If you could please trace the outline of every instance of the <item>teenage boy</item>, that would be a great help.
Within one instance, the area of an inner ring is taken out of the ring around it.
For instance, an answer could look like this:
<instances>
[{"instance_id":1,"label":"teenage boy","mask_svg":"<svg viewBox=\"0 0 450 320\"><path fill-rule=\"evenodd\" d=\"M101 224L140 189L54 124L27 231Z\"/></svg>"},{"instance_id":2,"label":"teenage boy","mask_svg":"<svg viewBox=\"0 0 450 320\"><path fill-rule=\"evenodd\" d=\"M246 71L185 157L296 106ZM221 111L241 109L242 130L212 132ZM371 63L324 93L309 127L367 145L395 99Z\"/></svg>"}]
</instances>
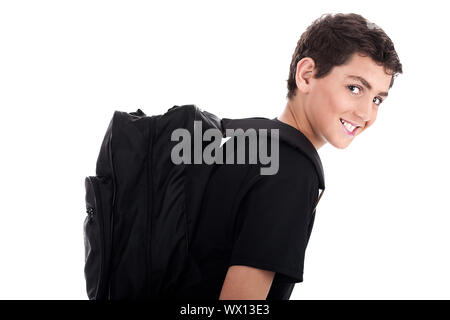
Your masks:
<instances>
[{"instance_id":1,"label":"teenage boy","mask_svg":"<svg viewBox=\"0 0 450 320\"><path fill-rule=\"evenodd\" d=\"M276 174L262 176L256 166L219 165L212 175L205 195L200 219L192 235L191 252L198 264L195 274L179 292L179 298L232 300L247 299L288 300L296 283L303 281L304 255L315 217L311 213L317 200L319 188L324 189L322 167L317 150L327 142L338 148L346 148L355 138L374 123L380 106L387 96L396 76L402 72L402 67L391 40L382 29L357 14L327 14L314 21L302 35L293 54L289 72L287 104L279 117L266 120L277 124L283 135L306 146L306 152L302 152L281 141L279 147L279 169Z\"/></svg>"}]
</instances>

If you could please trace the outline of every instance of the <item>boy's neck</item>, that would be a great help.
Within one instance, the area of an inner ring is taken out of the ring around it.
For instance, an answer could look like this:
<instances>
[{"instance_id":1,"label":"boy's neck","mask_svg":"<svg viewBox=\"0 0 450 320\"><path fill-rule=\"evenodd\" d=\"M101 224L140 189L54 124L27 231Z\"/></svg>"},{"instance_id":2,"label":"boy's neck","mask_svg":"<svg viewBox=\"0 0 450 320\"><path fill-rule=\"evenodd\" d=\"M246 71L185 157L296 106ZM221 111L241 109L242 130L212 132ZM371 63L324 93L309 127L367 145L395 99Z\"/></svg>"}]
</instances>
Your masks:
<instances>
[{"instance_id":1,"label":"boy's neck","mask_svg":"<svg viewBox=\"0 0 450 320\"><path fill-rule=\"evenodd\" d=\"M326 143L322 140L318 139L309 121L306 116L303 106L300 101L288 101L281 115L277 119L295 128L303 133L314 146L317 150Z\"/></svg>"}]
</instances>

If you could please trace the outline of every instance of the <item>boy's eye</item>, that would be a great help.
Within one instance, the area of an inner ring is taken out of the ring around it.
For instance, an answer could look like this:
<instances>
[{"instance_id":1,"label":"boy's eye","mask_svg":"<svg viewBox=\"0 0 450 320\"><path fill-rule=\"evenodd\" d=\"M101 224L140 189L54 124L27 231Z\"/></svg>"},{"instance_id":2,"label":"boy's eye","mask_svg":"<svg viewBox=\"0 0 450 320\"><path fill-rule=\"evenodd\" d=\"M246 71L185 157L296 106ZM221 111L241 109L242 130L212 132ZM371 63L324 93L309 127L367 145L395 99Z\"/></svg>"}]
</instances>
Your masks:
<instances>
[{"instance_id":1,"label":"boy's eye","mask_svg":"<svg viewBox=\"0 0 450 320\"><path fill-rule=\"evenodd\" d=\"M373 100L373 101L376 105L380 105L381 104L383 100L377 97L376 96Z\"/></svg>"},{"instance_id":2,"label":"boy's eye","mask_svg":"<svg viewBox=\"0 0 450 320\"><path fill-rule=\"evenodd\" d=\"M357 86L353 85L349 85L347 86L350 91L355 94L359 94L360 92L360 88Z\"/></svg>"}]
</instances>

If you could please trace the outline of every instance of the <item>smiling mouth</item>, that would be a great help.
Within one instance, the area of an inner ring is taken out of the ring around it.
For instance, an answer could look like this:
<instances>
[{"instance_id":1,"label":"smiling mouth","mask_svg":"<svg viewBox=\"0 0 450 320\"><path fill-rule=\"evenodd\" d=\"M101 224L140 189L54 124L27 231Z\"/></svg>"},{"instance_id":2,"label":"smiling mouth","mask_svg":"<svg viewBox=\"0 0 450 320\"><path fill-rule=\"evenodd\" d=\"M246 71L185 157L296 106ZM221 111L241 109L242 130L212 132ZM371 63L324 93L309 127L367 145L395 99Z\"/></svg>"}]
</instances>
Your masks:
<instances>
[{"instance_id":1,"label":"smiling mouth","mask_svg":"<svg viewBox=\"0 0 450 320\"><path fill-rule=\"evenodd\" d=\"M361 126L355 126L345 120L341 118L340 117L340 121L345 133L348 135L353 136L355 136L357 129Z\"/></svg>"}]
</instances>

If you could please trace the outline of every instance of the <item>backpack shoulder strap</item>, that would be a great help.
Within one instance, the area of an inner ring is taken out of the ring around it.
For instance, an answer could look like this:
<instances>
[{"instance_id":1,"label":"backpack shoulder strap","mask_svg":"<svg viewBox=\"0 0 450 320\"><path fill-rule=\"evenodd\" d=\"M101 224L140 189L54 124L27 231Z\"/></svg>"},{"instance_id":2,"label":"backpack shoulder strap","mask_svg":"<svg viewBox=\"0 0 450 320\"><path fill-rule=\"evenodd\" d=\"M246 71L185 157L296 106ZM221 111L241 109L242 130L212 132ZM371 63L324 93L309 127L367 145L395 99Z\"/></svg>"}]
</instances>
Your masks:
<instances>
[{"instance_id":1,"label":"backpack shoulder strap","mask_svg":"<svg viewBox=\"0 0 450 320\"><path fill-rule=\"evenodd\" d=\"M235 129L240 128L244 130L251 128L260 129L279 129L280 139L281 139L290 145L294 147L307 156L314 165L319 179L319 189L325 189L324 175L323 168L320 158L315 148L302 132L278 120L259 117L254 117L252 118L235 119L223 118L222 121L222 126L224 130L228 128Z\"/></svg>"}]
</instances>

